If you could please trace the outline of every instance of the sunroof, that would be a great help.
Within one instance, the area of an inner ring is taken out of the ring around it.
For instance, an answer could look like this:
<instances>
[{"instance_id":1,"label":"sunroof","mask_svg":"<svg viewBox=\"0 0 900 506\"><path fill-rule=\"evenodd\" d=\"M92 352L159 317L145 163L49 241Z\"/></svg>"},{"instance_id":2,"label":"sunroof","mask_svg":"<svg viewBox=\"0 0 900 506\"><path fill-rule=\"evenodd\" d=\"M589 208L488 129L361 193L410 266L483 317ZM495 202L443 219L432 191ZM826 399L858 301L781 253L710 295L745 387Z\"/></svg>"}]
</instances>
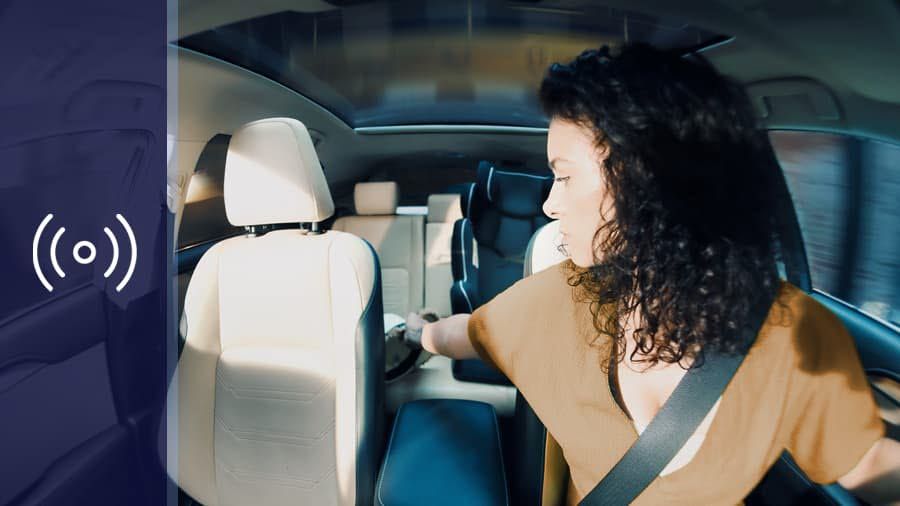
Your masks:
<instances>
[{"instance_id":1,"label":"sunroof","mask_svg":"<svg viewBox=\"0 0 900 506\"><path fill-rule=\"evenodd\" d=\"M322 12L306 13L288 11L245 20L182 38L179 45L243 67L274 80L310 98L353 127L429 124L463 124L544 127L548 122L537 104L536 91L545 70L552 62L567 61L586 48L637 40L668 48L692 49L725 40L724 36L680 22L604 7L582 0L503 2L484 0L455 1L420 0L392 2L342 2L349 5Z\"/></svg>"}]
</instances>

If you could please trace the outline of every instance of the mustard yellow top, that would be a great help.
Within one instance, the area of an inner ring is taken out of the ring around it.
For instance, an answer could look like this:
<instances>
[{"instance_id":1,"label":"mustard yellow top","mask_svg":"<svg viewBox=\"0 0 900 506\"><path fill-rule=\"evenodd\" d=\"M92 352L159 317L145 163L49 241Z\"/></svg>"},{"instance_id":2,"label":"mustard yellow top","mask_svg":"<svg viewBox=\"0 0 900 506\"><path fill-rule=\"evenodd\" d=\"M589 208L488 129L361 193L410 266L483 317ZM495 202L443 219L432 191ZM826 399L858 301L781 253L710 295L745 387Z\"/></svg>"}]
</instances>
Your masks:
<instances>
[{"instance_id":1,"label":"mustard yellow top","mask_svg":"<svg viewBox=\"0 0 900 506\"><path fill-rule=\"evenodd\" d=\"M783 305L774 304L755 343L725 392L702 446L687 465L656 479L632 504L739 505L785 449L813 481L832 483L852 469L885 430L851 336L837 317L797 287L783 281L778 296ZM599 365L608 358L607 346L588 345L596 336L588 303L576 301L575 289L566 283L568 260L515 283L473 313L468 325L468 336L481 357L502 371L514 383L562 449L570 470L568 505L578 503L614 465L638 437L635 427L613 398L607 376Z\"/></svg>"}]
</instances>

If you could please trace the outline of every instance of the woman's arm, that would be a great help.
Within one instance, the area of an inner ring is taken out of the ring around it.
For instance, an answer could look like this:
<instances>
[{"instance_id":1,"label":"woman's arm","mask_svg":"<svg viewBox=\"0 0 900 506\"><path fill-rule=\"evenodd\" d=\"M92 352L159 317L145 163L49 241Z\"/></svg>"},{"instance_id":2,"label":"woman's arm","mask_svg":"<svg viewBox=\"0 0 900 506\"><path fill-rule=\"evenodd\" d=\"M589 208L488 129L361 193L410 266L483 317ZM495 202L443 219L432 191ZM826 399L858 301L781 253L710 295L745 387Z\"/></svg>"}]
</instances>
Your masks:
<instances>
[{"instance_id":1,"label":"woman's arm","mask_svg":"<svg viewBox=\"0 0 900 506\"><path fill-rule=\"evenodd\" d=\"M851 471L838 480L839 484L870 504L900 504L900 443L888 438L879 439Z\"/></svg>"},{"instance_id":2,"label":"woman's arm","mask_svg":"<svg viewBox=\"0 0 900 506\"><path fill-rule=\"evenodd\" d=\"M422 330L421 344L424 349L432 353L446 356L456 359L466 359L479 358L469 339L467 330L470 314L455 314L433 323L426 323Z\"/></svg>"}]
</instances>

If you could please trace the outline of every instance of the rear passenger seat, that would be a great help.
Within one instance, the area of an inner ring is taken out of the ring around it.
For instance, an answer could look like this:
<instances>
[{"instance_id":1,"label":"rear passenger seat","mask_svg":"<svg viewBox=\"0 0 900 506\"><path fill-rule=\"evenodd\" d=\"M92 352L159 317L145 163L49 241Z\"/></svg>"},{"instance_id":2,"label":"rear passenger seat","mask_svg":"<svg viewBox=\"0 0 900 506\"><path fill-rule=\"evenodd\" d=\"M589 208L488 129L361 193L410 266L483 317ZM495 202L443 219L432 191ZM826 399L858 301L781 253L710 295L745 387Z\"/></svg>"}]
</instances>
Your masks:
<instances>
[{"instance_id":1,"label":"rear passenger seat","mask_svg":"<svg viewBox=\"0 0 900 506\"><path fill-rule=\"evenodd\" d=\"M432 357L417 370L394 381L386 391L386 406L389 413L394 413L407 402L422 399L461 399L476 400L492 404L499 416L507 418L514 416L516 405L516 391L514 387L483 383L461 382L453 377L451 359L437 355ZM450 288L453 283L451 266L452 234L455 221L462 219L460 193L431 194L428 199L428 212L425 226L425 256L424 261L425 283L424 288L426 307L433 309L443 317L451 315ZM477 266L477 258L473 258L473 263Z\"/></svg>"},{"instance_id":2,"label":"rear passenger seat","mask_svg":"<svg viewBox=\"0 0 900 506\"><path fill-rule=\"evenodd\" d=\"M425 234L425 306L435 310L442 317L446 317L452 314L450 299L450 291L453 281L451 269L451 240L455 221L462 218L459 194L431 194L428 199L428 213Z\"/></svg>"},{"instance_id":3,"label":"rear passenger seat","mask_svg":"<svg viewBox=\"0 0 900 506\"><path fill-rule=\"evenodd\" d=\"M369 182L355 184L354 201L357 215L338 218L331 229L347 232L363 238L372 244L379 258L381 267L384 313L392 313L405 317L410 312L423 307L424 291L424 216L397 215L398 187L395 182Z\"/></svg>"}]
</instances>

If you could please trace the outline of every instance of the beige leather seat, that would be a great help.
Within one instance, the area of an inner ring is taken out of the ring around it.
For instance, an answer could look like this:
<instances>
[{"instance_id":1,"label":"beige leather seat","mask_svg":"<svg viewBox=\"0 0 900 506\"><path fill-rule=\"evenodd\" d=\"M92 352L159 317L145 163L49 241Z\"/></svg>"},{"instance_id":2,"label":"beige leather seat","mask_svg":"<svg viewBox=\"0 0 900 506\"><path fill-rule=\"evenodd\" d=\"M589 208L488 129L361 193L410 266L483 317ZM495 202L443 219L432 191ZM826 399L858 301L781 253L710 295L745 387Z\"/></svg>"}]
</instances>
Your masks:
<instances>
[{"instance_id":1,"label":"beige leather seat","mask_svg":"<svg viewBox=\"0 0 900 506\"><path fill-rule=\"evenodd\" d=\"M424 276L424 220L422 216L397 215L398 189L396 182L369 182L355 184L354 199L357 215L340 217L334 222L332 229L346 232L364 238L372 244L378 255L381 265L384 311L405 317L409 312L417 310L423 306Z\"/></svg>"},{"instance_id":2,"label":"beige leather seat","mask_svg":"<svg viewBox=\"0 0 900 506\"><path fill-rule=\"evenodd\" d=\"M428 212L425 233L425 306L436 310L441 317L449 316L452 312L450 298L450 291L453 281L451 266L451 254L453 229L455 221L462 218L459 194L431 194L428 199Z\"/></svg>"},{"instance_id":3,"label":"beige leather seat","mask_svg":"<svg viewBox=\"0 0 900 506\"><path fill-rule=\"evenodd\" d=\"M559 248L561 241L559 229L560 224L558 220L554 220L539 228L532 236L526 248L523 276L526 277L546 269L559 263L566 260L567 256Z\"/></svg>"},{"instance_id":4,"label":"beige leather seat","mask_svg":"<svg viewBox=\"0 0 900 506\"><path fill-rule=\"evenodd\" d=\"M564 504L566 499L569 476L569 469L559 445L546 430L542 429L542 441L532 441L528 434L523 441L518 442L524 446L533 447L543 444L543 468L540 473L542 481L542 489L541 506L552 506ZM524 265L524 276L526 277L556 265L566 260L567 256L559 248L560 243L559 220L554 220L541 227L535 232L530 240L526 249ZM537 418L529 408L527 416ZM533 451L540 452L536 447Z\"/></svg>"},{"instance_id":5,"label":"beige leather seat","mask_svg":"<svg viewBox=\"0 0 900 506\"><path fill-rule=\"evenodd\" d=\"M343 232L313 233L294 228L230 238L215 245L204 255L196 267L187 292L182 329L186 341L169 394L177 391L178 425L177 441L177 469L168 468L171 476L187 494L205 505L336 505L371 504L383 439L384 347L379 268L373 249L362 239ZM227 153L224 194L227 217L232 224L245 227L288 222L319 223L333 214L332 199L306 127L296 119L276 118L248 123L233 134Z\"/></svg>"}]
</instances>

